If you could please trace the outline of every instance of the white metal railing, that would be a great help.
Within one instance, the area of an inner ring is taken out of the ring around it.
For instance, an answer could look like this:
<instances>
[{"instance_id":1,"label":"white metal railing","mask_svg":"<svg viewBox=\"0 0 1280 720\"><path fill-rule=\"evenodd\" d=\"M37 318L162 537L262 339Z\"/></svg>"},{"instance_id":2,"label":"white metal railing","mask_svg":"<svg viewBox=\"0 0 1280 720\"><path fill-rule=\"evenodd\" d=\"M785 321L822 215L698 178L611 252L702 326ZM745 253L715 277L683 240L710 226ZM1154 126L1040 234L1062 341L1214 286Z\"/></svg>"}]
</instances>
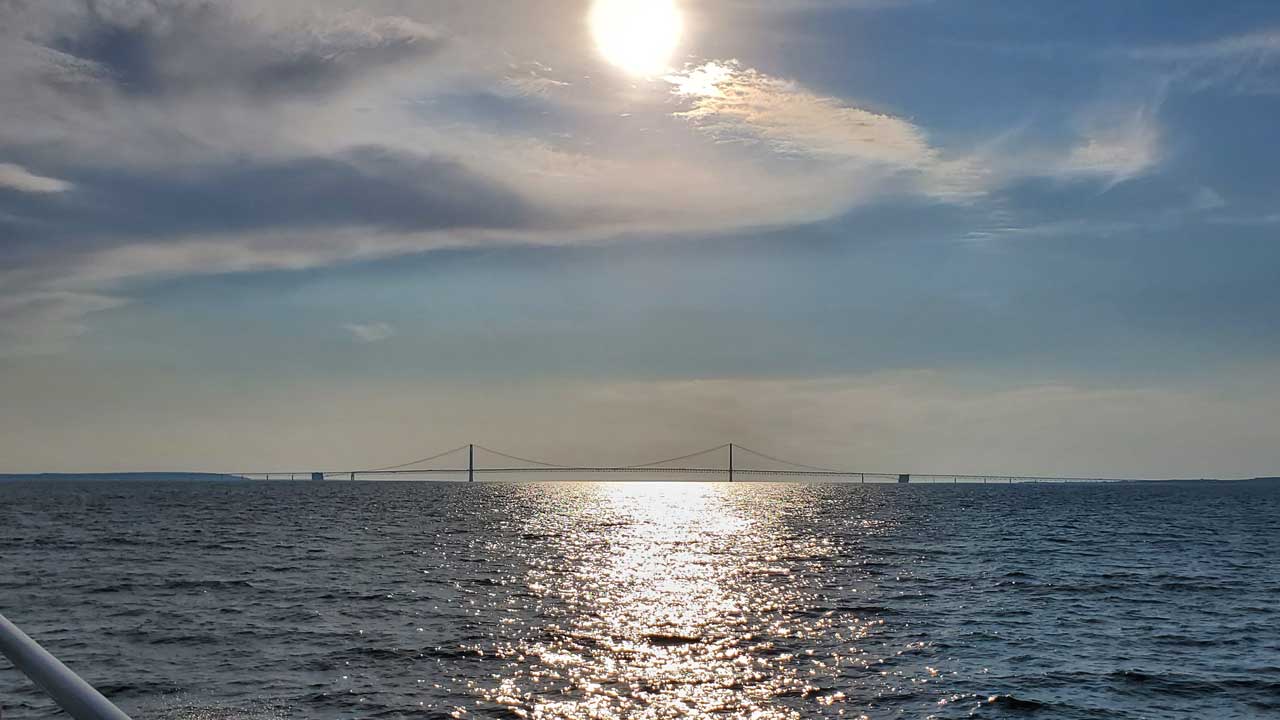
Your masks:
<instances>
[{"instance_id":1,"label":"white metal railing","mask_svg":"<svg viewBox=\"0 0 1280 720\"><path fill-rule=\"evenodd\" d=\"M127 715L0 613L0 653L7 657L13 665L42 689L66 712L77 720L130 720Z\"/></svg>"}]
</instances>

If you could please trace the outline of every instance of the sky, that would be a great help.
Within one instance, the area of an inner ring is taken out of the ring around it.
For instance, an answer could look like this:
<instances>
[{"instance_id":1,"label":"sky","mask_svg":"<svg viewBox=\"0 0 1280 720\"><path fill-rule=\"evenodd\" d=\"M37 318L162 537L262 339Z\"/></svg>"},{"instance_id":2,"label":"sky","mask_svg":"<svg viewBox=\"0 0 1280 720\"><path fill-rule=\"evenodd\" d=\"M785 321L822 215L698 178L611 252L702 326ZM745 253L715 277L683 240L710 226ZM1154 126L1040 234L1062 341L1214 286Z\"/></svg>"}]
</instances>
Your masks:
<instances>
[{"instance_id":1,"label":"sky","mask_svg":"<svg viewBox=\"0 0 1280 720\"><path fill-rule=\"evenodd\" d=\"M1280 473L1280 6L1273 2L856 0L371 0L0 0L0 472L332 470L386 466L469 442L564 462L626 464L734 441L802 462L865 471L1141 477L1243 477Z\"/></svg>"}]
</instances>

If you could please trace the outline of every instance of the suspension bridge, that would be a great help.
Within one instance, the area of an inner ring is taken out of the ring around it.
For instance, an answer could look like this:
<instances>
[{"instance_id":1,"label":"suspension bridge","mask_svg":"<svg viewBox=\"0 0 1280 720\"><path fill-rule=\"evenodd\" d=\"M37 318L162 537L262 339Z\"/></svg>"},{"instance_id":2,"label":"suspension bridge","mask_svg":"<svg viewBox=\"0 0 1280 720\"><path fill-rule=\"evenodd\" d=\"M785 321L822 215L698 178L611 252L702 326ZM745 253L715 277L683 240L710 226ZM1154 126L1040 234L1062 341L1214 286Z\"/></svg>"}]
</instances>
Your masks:
<instances>
[{"instance_id":1,"label":"suspension bridge","mask_svg":"<svg viewBox=\"0 0 1280 720\"><path fill-rule=\"evenodd\" d=\"M855 471L816 466L782 459L735 443L727 443L683 455L631 465L574 465L522 457L476 444L469 444L396 465L351 470L264 472L232 473L233 477L255 480L463 480L470 482L486 479L510 479L535 475L544 480L584 480L594 476L631 475L630 479L685 479L738 481L799 480L868 483L982 483L1083 483L1114 482L1120 479L1103 478L957 474L953 473L896 473Z\"/></svg>"}]
</instances>

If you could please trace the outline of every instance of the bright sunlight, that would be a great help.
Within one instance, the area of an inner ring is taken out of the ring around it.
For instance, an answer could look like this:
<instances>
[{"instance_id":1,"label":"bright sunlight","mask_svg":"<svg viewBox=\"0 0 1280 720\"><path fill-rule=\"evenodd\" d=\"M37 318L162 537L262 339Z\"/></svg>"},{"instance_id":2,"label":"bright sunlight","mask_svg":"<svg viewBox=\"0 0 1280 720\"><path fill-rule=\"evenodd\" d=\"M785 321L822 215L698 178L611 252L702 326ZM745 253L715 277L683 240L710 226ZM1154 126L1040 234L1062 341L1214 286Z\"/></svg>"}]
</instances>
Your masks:
<instances>
[{"instance_id":1,"label":"bright sunlight","mask_svg":"<svg viewBox=\"0 0 1280 720\"><path fill-rule=\"evenodd\" d=\"M683 27L683 20L675 0L595 0L590 15L590 24L593 36L601 54L612 64L633 75L654 76L666 72L671 57L678 45Z\"/></svg>"}]
</instances>

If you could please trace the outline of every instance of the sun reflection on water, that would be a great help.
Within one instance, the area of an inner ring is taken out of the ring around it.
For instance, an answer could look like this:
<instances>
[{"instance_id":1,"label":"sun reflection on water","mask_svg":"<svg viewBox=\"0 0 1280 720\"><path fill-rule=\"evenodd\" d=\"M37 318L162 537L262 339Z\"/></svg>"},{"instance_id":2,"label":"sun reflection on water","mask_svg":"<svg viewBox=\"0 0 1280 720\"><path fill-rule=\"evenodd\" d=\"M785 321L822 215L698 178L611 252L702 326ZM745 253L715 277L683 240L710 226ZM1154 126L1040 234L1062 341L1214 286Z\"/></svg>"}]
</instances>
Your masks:
<instances>
[{"instance_id":1,"label":"sun reflection on water","mask_svg":"<svg viewBox=\"0 0 1280 720\"><path fill-rule=\"evenodd\" d=\"M766 512L744 510L724 484L625 483L599 485L569 512L560 537L564 555L531 572L529 588L543 596L541 626L524 641L499 649L510 662L495 687L480 691L483 698L522 718L798 718L801 713L781 700L802 698L828 706L844 699L838 692L812 683L824 658L804 658L802 637L827 631L854 632L858 629L833 628L830 620L795 613L804 602L781 568L759 549L776 547L780 553L796 552Z\"/></svg>"}]
</instances>

